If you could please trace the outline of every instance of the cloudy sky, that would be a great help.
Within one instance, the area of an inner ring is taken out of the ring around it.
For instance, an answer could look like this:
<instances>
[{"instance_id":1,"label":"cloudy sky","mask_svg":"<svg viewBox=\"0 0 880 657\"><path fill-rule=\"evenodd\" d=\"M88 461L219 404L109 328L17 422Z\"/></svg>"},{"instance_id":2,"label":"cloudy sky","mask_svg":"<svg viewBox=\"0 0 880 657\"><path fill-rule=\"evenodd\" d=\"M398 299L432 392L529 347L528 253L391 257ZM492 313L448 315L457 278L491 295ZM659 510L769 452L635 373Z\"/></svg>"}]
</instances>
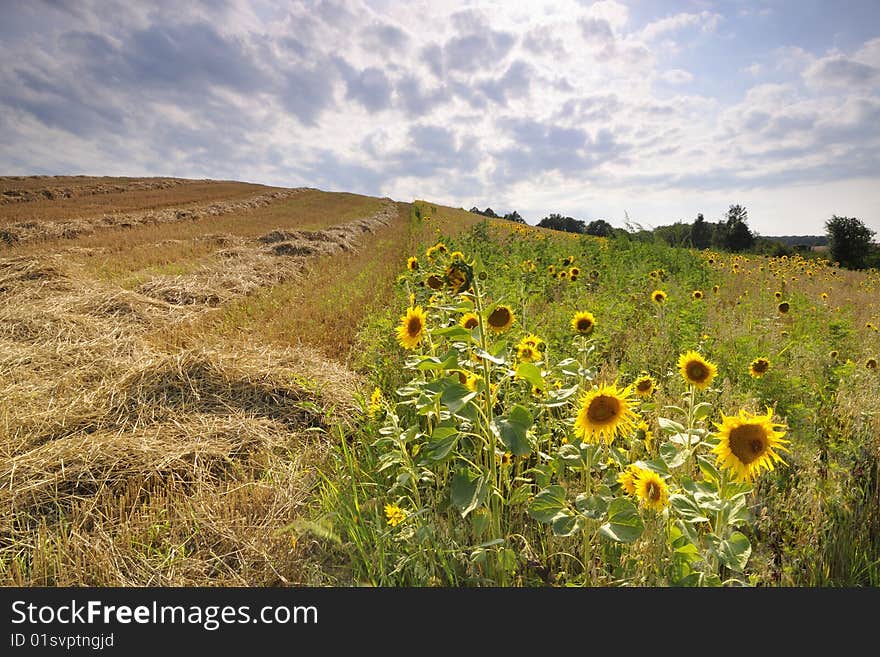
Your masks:
<instances>
[{"instance_id":1,"label":"cloudy sky","mask_svg":"<svg viewBox=\"0 0 880 657\"><path fill-rule=\"evenodd\" d=\"M880 2L806 0L738 2L733 0L466 2L373 0L162 2L95 0L0 1L0 174L164 175L237 180L358 192L404 200L424 198L456 206L517 210L532 224L551 211L623 226L627 218L648 227L703 215L717 221L732 202L747 206L751 226L761 234L821 234L831 214L857 216L880 233Z\"/></svg>"}]
</instances>

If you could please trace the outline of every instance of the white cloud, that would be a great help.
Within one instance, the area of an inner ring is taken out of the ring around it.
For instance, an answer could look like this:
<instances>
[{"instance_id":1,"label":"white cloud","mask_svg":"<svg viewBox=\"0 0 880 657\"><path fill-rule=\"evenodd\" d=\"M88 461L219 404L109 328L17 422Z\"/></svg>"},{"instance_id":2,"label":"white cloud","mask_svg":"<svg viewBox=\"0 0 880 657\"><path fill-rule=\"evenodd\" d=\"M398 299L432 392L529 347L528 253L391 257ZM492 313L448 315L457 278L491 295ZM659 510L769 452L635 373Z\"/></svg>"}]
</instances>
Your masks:
<instances>
[{"instance_id":1,"label":"white cloud","mask_svg":"<svg viewBox=\"0 0 880 657\"><path fill-rule=\"evenodd\" d=\"M678 85L679 84L685 84L693 80L693 75L685 70L679 69L672 69L662 73L659 78L670 84Z\"/></svg>"}]
</instances>

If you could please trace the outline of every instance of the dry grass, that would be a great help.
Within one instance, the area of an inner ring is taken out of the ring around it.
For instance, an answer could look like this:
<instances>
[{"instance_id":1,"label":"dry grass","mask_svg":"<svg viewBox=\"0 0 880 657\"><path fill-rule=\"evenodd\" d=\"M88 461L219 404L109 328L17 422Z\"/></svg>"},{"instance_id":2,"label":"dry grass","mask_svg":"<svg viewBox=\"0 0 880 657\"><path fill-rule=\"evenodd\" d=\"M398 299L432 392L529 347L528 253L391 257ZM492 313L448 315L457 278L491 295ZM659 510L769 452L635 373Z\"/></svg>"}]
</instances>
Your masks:
<instances>
[{"instance_id":1,"label":"dry grass","mask_svg":"<svg viewBox=\"0 0 880 657\"><path fill-rule=\"evenodd\" d=\"M102 229L79 237L8 247L0 260L0 450L0 585L272 585L328 583L317 564L283 529L304 517L334 427L357 421L362 379L344 365L363 318L392 299L396 274L417 243L429 237L443 219L413 220L409 206L371 197L306 190L265 205L177 221ZM172 215L184 189L197 199L203 181L83 179L65 202L102 202L122 195L172 195L156 202ZM42 192L67 180L14 180L35 199L5 203L0 210L44 204ZM479 220L466 212L443 226L444 232Z\"/></svg>"}]
</instances>

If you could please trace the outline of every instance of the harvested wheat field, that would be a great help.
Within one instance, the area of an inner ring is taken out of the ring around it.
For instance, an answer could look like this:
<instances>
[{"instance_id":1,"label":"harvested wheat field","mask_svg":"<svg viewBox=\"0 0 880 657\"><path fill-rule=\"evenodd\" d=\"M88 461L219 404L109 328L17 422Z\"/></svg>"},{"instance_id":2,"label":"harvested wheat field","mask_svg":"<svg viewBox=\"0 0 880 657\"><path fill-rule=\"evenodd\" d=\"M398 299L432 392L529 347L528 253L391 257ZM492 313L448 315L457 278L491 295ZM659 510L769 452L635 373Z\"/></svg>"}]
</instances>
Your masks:
<instances>
[{"instance_id":1,"label":"harvested wheat field","mask_svg":"<svg viewBox=\"0 0 880 657\"><path fill-rule=\"evenodd\" d=\"M422 225L412 221L410 206L379 198L223 182L165 179L16 177L0 179L0 392L0 581L5 585L270 585L326 583L328 575L305 541L294 541L288 528L304 521L332 440L357 421L364 385L351 349L369 311L388 302L407 251L424 238ZM372 282L367 290L349 288L345 280L365 276Z\"/></svg>"}]
</instances>

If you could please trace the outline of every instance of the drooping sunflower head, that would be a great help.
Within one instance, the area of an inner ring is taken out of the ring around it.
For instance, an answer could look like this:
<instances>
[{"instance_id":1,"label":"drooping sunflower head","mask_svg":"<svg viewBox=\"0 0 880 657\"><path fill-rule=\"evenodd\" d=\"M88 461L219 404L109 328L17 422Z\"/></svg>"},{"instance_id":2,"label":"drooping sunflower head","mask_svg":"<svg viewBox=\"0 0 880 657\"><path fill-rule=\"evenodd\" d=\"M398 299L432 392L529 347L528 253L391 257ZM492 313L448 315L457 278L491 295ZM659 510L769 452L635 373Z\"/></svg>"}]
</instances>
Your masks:
<instances>
[{"instance_id":1,"label":"drooping sunflower head","mask_svg":"<svg viewBox=\"0 0 880 657\"><path fill-rule=\"evenodd\" d=\"M873 357L868 357L865 362L865 367L870 370L878 370L878 363L877 359Z\"/></svg>"},{"instance_id":2,"label":"drooping sunflower head","mask_svg":"<svg viewBox=\"0 0 880 657\"><path fill-rule=\"evenodd\" d=\"M713 285L713 292L717 294L720 288L721 287L717 284L714 284L716 285Z\"/></svg>"},{"instance_id":3,"label":"drooping sunflower head","mask_svg":"<svg viewBox=\"0 0 880 657\"><path fill-rule=\"evenodd\" d=\"M790 303L786 301L785 301L778 303L778 310L781 314L785 314L789 312L790 308Z\"/></svg>"},{"instance_id":4,"label":"drooping sunflower head","mask_svg":"<svg viewBox=\"0 0 880 657\"><path fill-rule=\"evenodd\" d=\"M681 374L687 383L692 385L701 390L706 388L717 374L717 369L716 365L706 360L698 353L694 351L688 351L680 356L678 362L678 367Z\"/></svg>"},{"instance_id":5,"label":"drooping sunflower head","mask_svg":"<svg viewBox=\"0 0 880 657\"><path fill-rule=\"evenodd\" d=\"M511 327L515 320L515 318L511 308L506 305L499 305L490 313L487 319L488 327L491 331L498 333L504 332Z\"/></svg>"},{"instance_id":6,"label":"drooping sunflower head","mask_svg":"<svg viewBox=\"0 0 880 657\"><path fill-rule=\"evenodd\" d=\"M651 297L654 302L658 304L662 304L666 301L668 296L666 292L660 289L652 291Z\"/></svg>"},{"instance_id":7,"label":"drooping sunflower head","mask_svg":"<svg viewBox=\"0 0 880 657\"><path fill-rule=\"evenodd\" d=\"M471 330L475 328L479 325L479 317L475 313L471 312L467 312L460 318L460 325L467 330Z\"/></svg>"},{"instance_id":8,"label":"drooping sunflower head","mask_svg":"<svg viewBox=\"0 0 880 657\"><path fill-rule=\"evenodd\" d=\"M571 321L571 326L573 331L582 335L589 335L593 330L595 326L595 318L592 313L585 311L577 311L574 315Z\"/></svg>"},{"instance_id":9,"label":"drooping sunflower head","mask_svg":"<svg viewBox=\"0 0 880 657\"><path fill-rule=\"evenodd\" d=\"M702 300L704 296L704 294L702 290L694 290L692 293L692 298L695 300Z\"/></svg>"},{"instance_id":10,"label":"drooping sunflower head","mask_svg":"<svg viewBox=\"0 0 880 657\"><path fill-rule=\"evenodd\" d=\"M596 443L603 440L610 445L616 436L631 432L635 427L637 418L633 410L637 403L632 397L632 387L620 389L615 384L609 385L602 384L581 396L581 406L574 425L575 434L586 442Z\"/></svg>"},{"instance_id":11,"label":"drooping sunflower head","mask_svg":"<svg viewBox=\"0 0 880 657\"><path fill-rule=\"evenodd\" d=\"M646 421L642 420L637 424L637 429L641 434L645 447L648 452L651 452L653 447L654 435Z\"/></svg>"},{"instance_id":12,"label":"drooping sunflower head","mask_svg":"<svg viewBox=\"0 0 880 657\"><path fill-rule=\"evenodd\" d=\"M443 279L439 276L435 274L430 274L426 280L428 287L434 290L438 290L442 289L444 284Z\"/></svg>"},{"instance_id":13,"label":"drooping sunflower head","mask_svg":"<svg viewBox=\"0 0 880 657\"><path fill-rule=\"evenodd\" d=\"M656 381L649 375L643 374L635 380L633 385L636 395L640 397L649 397L656 391Z\"/></svg>"},{"instance_id":14,"label":"drooping sunflower head","mask_svg":"<svg viewBox=\"0 0 880 657\"><path fill-rule=\"evenodd\" d=\"M770 361L766 358L760 357L753 360L749 367L749 374L754 378L760 378L764 376L770 368Z\"/></svg>"},{"instance_id":15,"label":"drooping sunflower head","mask_svg":"<svg viewBox=\"0 0 880 657\"><path fill-rule=\"evenodd\" d=\"M407 259L407 267L409 271L417 271L419 267L419 263L417 257L412 256Z\"/></svg>"},{"instance_id":16,"label":"drooping sunflower head","mask_svg":"<svg viewBox=\"0 0 880 657\"><path fill-rule=\"evenodd\" d=\"M617 482L620 483L622 488L627 495L636 495L636 482L638 477L641 472L640 468L633 464L626 467L617 477Z\"/></svg>"},{"instance_id":17,"label":"drooping sunflower head","mask_svg":"<svg viewBox=\"0 0 880 657\"><path fill-rule=\"evenodd\" d=\"M787 451L785 445L790 442L783 439L786 431L777 431L785 426L772 421L772 410L768 408L765 415L754 414L743 409L737 416L722 416L722 424L714 423L718 430L715 436L719 439L719 443L712 451L716 456L717 462L730 470L737 481L751 481L759 475L762 468L770 471L774 469L774 462L785 463L775 450Z\"/></svg>"},{"instance_id":18,"label":"drooping sunflower head","mask_svg":"<svg viewBox=\"0 0 880 657\"><path fill-rule=\"evenodd\" d=\"M655 472L651 470L641 470L638 475L635 481L635 493L645 507L652 509L658 512L662 511L669 504L668 493L668 487L665 481Z\"/></svg>"},{"instance_id":19,"label":"drooping sunflower head","mask_svg":"<svg viewBox=\"0 0 880 657\"><path fill-rule=\"evenodd\" d=\"M444 273L445 280L452 290L456 294L469 288L473 282L473 269L465 263L463 259L459 259L452 262L446 269Z\"/></svg>"},{"instance_id":20,"label":"drooping sunflower head","mask_svg":"<svg viewBox=\"0 0 880 657\"><path fill-rule=\"evenodd\" d=\"M419 345L425 335L426 321L426 315L421 306L417 306L408 308L406 314L401 317L401 322L397 330L397 338L399 343L406 349L412 349Z\"/></svg>"},{"instance_id":21,"label":"drooping sunflower head","mask_svg":"<svg viewBox=\"0 0 880 657\"><path fill-rule=\"evenodd\" d=\"M839 353L837 350L831 350L828 355L831 360L837 360Z\"/></svg>"}]
</instances>

